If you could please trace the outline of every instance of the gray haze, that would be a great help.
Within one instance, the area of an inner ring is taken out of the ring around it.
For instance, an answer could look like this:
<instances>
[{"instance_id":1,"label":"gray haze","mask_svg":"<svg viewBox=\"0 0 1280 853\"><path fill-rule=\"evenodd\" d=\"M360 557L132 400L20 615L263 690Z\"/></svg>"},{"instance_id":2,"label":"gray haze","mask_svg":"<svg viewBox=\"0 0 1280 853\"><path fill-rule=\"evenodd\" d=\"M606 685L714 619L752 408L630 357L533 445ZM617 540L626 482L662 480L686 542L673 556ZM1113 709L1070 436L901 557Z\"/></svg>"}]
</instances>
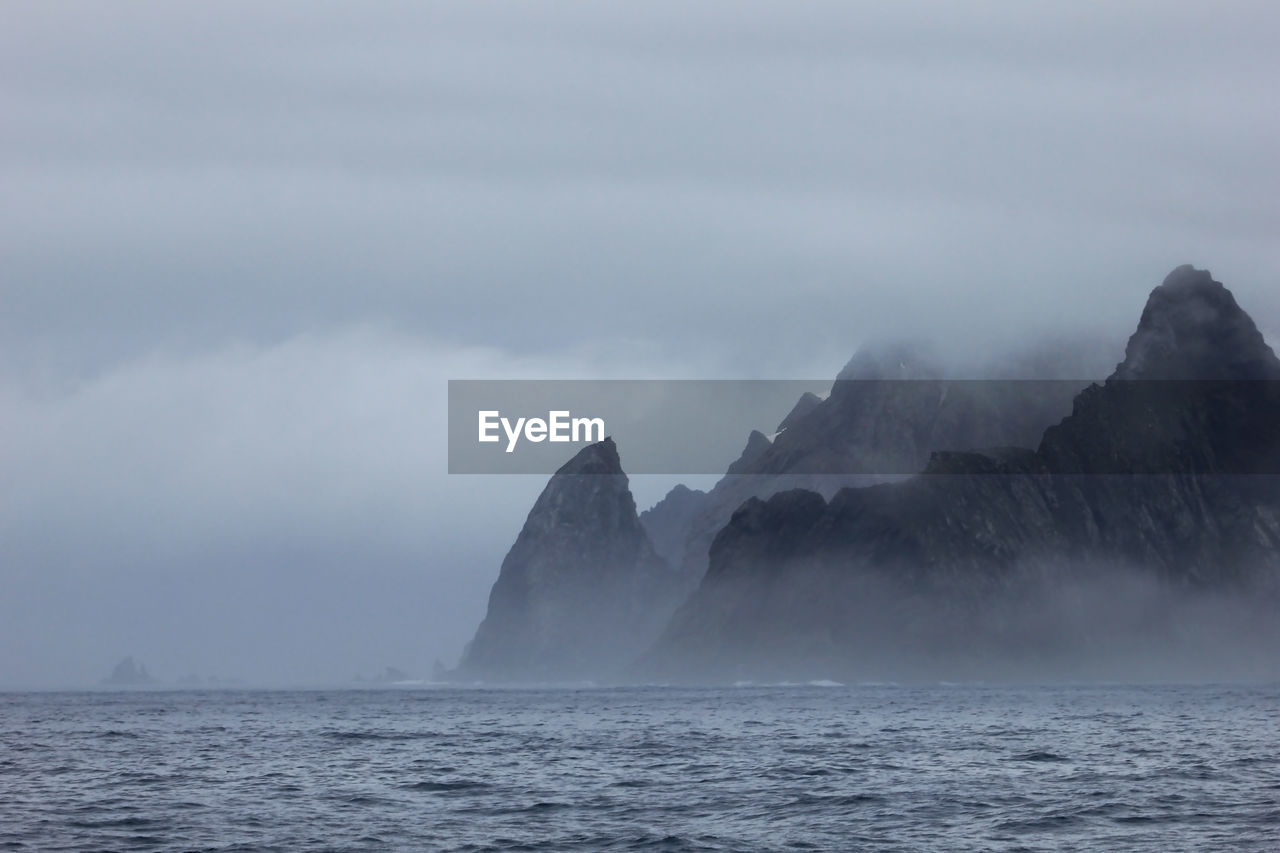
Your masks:
<instances>
[{"instance_id":1,"label":"gray haze","mask_svg":"<svg viewBox=\"0 0 1280 853\"><path fill-rule=\"evenodd\" d=\"M452 664L483 614L485 595L544 479L446 476L445 401L447 378L832 377L862 340L886 334L935 337L944 353L972 358L1073 328L1119 337L1131 329L1150 289L1181 262L1210 268L1275 343L1279 329L1280 116L1274 108L1280 9L1269 3L843 3L665 2L467 3L4 3L0 43L0 685L89 683L131 653L164 680L191 674L276 682L338 681L393 665L422 677L437 656ZM672 481L635 478L638 504L652 504Z\"/></svg>"}]
</instances>

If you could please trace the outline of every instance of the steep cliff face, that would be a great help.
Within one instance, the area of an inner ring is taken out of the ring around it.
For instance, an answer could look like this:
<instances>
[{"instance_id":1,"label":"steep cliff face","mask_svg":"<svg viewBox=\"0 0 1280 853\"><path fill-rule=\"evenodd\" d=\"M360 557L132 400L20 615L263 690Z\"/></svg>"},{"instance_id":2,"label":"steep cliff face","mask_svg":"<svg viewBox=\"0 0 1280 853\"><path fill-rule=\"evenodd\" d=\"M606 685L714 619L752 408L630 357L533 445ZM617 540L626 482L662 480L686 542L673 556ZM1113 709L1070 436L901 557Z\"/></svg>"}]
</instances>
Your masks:
<instances>
[{"instance_id":1,"label":"steep cliff face","mask_svg":"<svg viewBox=\"0 0 1280 853\"><path fill-rule=\"evenodd\" d=\"M555 473L536 502L505 560L490 595L488 611L453 677L507 680L585 679L608 678L652 641L672 612L682 591L674 587L672 569L657 555L640 521L614 441L607 439L584 449Z\"/></svg>"},{"instance_id":2,"label":"steep cliff face","mask_svg":"<svg viewBox=\"0 0 1280 853\"><path fill-rule=\"evenodd\" d=\"M671 565L680 566L683 559L690 521L701 512L706 503L707 493L678 484L669 491L663 499L640 515L640 520L659 555Z\"/></svg>"},{"instance_id":3,"label":"steep cliff face","mask_svg":"<svg viewBox=\"0 0 1280 853\"><path fill-rule=\"evenodd\" d=\"M1280 529L1276 515L1280 466L1280 361L1228 290L1205 271L1186 266L1175 269L1151 295L1122 361L1105 384L1091 387L1076 398L1071 417L1046 431L1036 458L1050 473L1058 502L1084 520L1072 531L1075 540L1144 567L1174 582L1213 587L1247 578L1271 583L1280 553Z\"/></svg>"},{"instance_id":4,"label":"steep cliff face","mask_svg":"<svg viewBox=\"0 0 1280 853\"><path fill-rule=\"evenodd\" d=\"M780 423L777 428L778 432L782 432L798 423L821 404L825 398L810 392L805 392L799 399L792 409Z\"/></svg>"},{"instance_id":5,"label":"steep cliff face","mask_svg":"<svg viewBox=\"0 0 1280 853\"><path fill-rule=\"evenodd\" d=\"M1058 473L1116 473L1259 474L1280 472L1276 456L1277 418L1276 402L1280 363L1249 315L1240 308L1231 293L1205 271L1186 266L1174 270L1150 296L1121 363L1103 385L1090 387L1075 400L1071 417L1045 433L1038 453Z\"/></svg>"},{"instance_id":6,"label":"steep cliff face","mask_svg":"<svg viewBox=\"0 0 1280 853\"><path fill-rule=\"evenodd\" d=\"M729 465L726 475L733 476L749 472L772 447L770 439L757 430L752 430L749 435L747 443L738 459Z\"/></svg>"},{"instance_id":7,"label":"steep cliff face","mask_svg":"<svg viewBox=\"0 0 1280 853\"><path fill-rule=\"evenodd\" d=\"M1124 380L1280 380L1280 364L1250 316L1242 310L1228 289L1207 272L1184 264L1171 272L1160 286L1153 290L1143 311L1136 330L1128 342L1124 360L1116 369L1113 379Z\"/></svg>"},{"instance_id":8,"label":"steep cliff face","mask_svg":"<svg viewBox=\"0 0 1280 853\"><path fill-rule=\"evenodd\" d=\"M1002 380L957 380L951 377L923 344L897 342L861 348L841 371L826 398L806 393L779 425L772 440L753 430L741 457L730 466L725 477L697 503L686 503L684 548L675 561L684 576L699 579L705 574L711 541L744 501L803 487L831 498L839 489L899 480L924 469L933 451L1005 445L1031 445L1038 441L1044 429L1070 412L1072 397L1087 384L1087 377L1049 380L1029 377L1018 363L1006 368Z\"/></svg>"},{"instance_id":9,"label":"steep cliff face","mask_svg":"<svg viewBox=\"0 0 1280 853\"><path fill-rule=\"evenodd\" d=\"M999 672L1032 678L1053 666L1118 668L1119 676L1142 677L1122 667L1207 654L1201 634L1230 639L1214 666L1231 663L1253 634L1266 635L1257 647L1275 668L1274 603L1280 568L1280 456L1280 363L1226 289L1202 272L1183 267L1152 293L1123 361L1108 380L1077 395L1070 415L1046 431L1037 448L934 453L924 473L905 482L842 490L829 501L809 492L787 492L745 502L713 541L706 578L641 665L644 672L700 678L982 676ZM1231 619L1205 616L1206 601L1254 602Z\"/></svg>"}]
</instances>

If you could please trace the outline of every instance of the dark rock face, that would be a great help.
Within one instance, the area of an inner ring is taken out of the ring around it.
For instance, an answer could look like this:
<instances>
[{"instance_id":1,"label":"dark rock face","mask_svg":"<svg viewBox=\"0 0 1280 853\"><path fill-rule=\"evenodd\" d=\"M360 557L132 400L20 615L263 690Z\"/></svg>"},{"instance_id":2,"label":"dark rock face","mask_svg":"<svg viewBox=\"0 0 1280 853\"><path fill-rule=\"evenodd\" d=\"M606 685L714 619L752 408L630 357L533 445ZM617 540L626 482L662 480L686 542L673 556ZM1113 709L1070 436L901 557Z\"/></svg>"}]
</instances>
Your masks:
<instances>
[{"instance_id":1,"label":"dark rock face","mask_svg":"<svg viewBox=\"0 0 1280 853\"><path fill-rule=\"evenodd\" d=\"M811 392L805 392L785 418L778 425L777 432L782 432L798 423L821 404L824 399Z\"/></svg>"},{"instance_id":2,"label":"dark rock face","mask_svg":"<svg viewBox=\"0 0 1280 853\"><path fill-rule=\"evenodd\" d=\"M683 557L690 520L700 512L706 501L707 492L691 489L682 484L677 484L654 506L640 514L640 520L658 554L671 565L679 566Z\"/></svg>"},{"instance_id":3,"label":"dark rock face","mask_svg":"<svg viewBox=\"0 0 1280 853\"><path fill-rule=\"evenodd\" d=\"M555 473L534 505L493 586L486 616L452 677L503 680L585 679L608 678L653 640L674 608L682 591L676 588L672 571L656 553L638 517L614 441L608 438L584 449Z\"/></svg>"},{"instance_id":4,"label":"dark rock face","mask_svg":"<svg viewBox=\"0 0 1280 853\"><path fill-rule=\"evenodd\" d=\"M1123 380L1243 380L1280 379L1280 364L1250 316L1240 308L1232 294L1206 271L1184 265L1171 272L1162 284L1152 292L1135 331L1128 343L1124 360L1117 368L1113 378Z\"/></svg>"},{"instance_id":5,"label":"dark rock face","mask_svg":"<svg viewBox=\"0 0 1280 853\"><path fill-rule=\"evenodd\" d=\"M842 488L864 486L901 479L924 470L934 450L1036 444L1045 428L1070 412L1072 398L1087 381L951 380L922 344L892 343L862 348L841 371L827 398L806 393L782 422L773 440L753 431L743 454L699 504L690 506L683 552L675 560L683 575L699 579L705 574L711 541L744 501L798 488L811 489L829 498Z\"/></svg>"},{"instance_id":6,"label":"dark rock face","mask_svg":"<svg viewBox=\"0 0 1280 853\"><path fill-rule=\"evenodd\" d=\"M1263 677L1274 677L1280 640L1273 628L1280 566L1280 382L1280 363L1228 291L1204 273L1183 267L1152 293L1121 364L1106 382L1077 395L1070 415L1029 448L933 453L923 474L899 483L844 489L830 499L800 490L746 501L713 540L706 577L641 666L646 673L710 679L788 677L1040 677L1045 674L1135 677L1190 660L1211 668L1246 664L1235 639L1262 650ZM1223 635L1234 642L1209 649Z\"/></svg>"},{"instance_id":7,"label":"dark rock face","mask_svg":"<svg viewBox=\"0 0 1280 853\"><path fill-rule=\"evenodd\" d=\"M750 471L760 458L771 449L772 445L769 439L757 430L752 430L749 435L747 443L738 459L728 467L727 474L733 476Z\"/></svg>"},{"instance_id":8,"label":"dark rock face","mask_svg":"<svg viewBox=\"0 0 1280 853\"><path fill-rule=\"evenodd\" d=\"M1045 432L1038 453L1052 472L1066 474L1136 473L1205 474L1276 474L1279 427L1277 402L1280 362L1250 317L1238 305L1230 292L1205 271L1183 266L1174 270L1150 295L1137 328L1127 344L1125 358L1102 386L1092 386L1076 397L1071 418Z\"/></svg>"}]
</instances>

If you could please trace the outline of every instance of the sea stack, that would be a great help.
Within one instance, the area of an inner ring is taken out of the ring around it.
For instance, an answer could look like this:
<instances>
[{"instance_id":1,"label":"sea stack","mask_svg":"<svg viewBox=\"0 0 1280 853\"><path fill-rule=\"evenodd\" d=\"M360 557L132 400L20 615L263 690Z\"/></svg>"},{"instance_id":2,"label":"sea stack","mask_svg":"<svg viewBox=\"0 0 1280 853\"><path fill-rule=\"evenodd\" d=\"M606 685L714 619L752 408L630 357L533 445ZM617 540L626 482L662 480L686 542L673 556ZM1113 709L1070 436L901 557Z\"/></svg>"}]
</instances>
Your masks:
<instances>
[{"instance_id":1,"label":"sea stack","mask_svg":"<svg viewBox=\"0 0 1280 853\"><path fill-rule=\"evenodd\" d=\"M504 561L489 598L487 613L451 678L508 681L587 680L608 679L628 663L655 638L678 603L673 571L657 554L638 516L614 440L610 438L584 448L550 478Z\"/></svg>"}]
</instances>

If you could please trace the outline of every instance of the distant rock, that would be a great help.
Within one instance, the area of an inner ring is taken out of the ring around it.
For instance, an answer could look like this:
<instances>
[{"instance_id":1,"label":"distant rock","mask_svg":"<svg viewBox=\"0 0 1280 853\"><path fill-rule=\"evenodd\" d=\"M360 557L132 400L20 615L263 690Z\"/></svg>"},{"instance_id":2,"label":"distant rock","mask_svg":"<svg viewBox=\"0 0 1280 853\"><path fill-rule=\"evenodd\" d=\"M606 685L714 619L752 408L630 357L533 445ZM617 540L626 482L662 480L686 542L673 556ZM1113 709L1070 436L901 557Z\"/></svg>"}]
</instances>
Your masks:
<instances>
[{"instance_id":1,"label":"distant rock","mask_svg":"<svg viewBox=\"0 0 1280 853\"><path fill-rule=\"evenodd\" d=\"M110 675L102 680L102 684L110 686L138 686L149 685L157 683L156 679L148 672L145 666L136 662L132 656L127 656L116 665Z\"/></svg>"},{"instance_id":2,"label":"distant rock","mask_svg":"<svg viewBox=\"0 0 1280 853\"><path fill-rule=\"evenodd\" d=\"M585 448L555 473L534 505L493 586L486 615L451 678L520 681L609 679L653 641L688 588L657 554L640 521L614 441L610 438Z\"/></svg>"},{"instance_id":3,"label":"distant rock","mask_svg":"<svg viewBox=\"0 0 1280 853\"><path fill-rule=\"evenodd\" d=\"M404 671L392 666L386 666L383 672L367 678L362 675L357 675L353 680L361 683L384 684L393 684L410 680L410 676Z\"/></svg>"},{"instance_id":4,"label":"distant rock","mask_svg":"<svg viewBox=\"0 0 1280 853\"><path fill-rule=\"evenodd\" d=\"M387 666L379 678L382 682L397 682L409 680L409 675L401 669L391 666Z\"/></svg>"}]
</instances>

